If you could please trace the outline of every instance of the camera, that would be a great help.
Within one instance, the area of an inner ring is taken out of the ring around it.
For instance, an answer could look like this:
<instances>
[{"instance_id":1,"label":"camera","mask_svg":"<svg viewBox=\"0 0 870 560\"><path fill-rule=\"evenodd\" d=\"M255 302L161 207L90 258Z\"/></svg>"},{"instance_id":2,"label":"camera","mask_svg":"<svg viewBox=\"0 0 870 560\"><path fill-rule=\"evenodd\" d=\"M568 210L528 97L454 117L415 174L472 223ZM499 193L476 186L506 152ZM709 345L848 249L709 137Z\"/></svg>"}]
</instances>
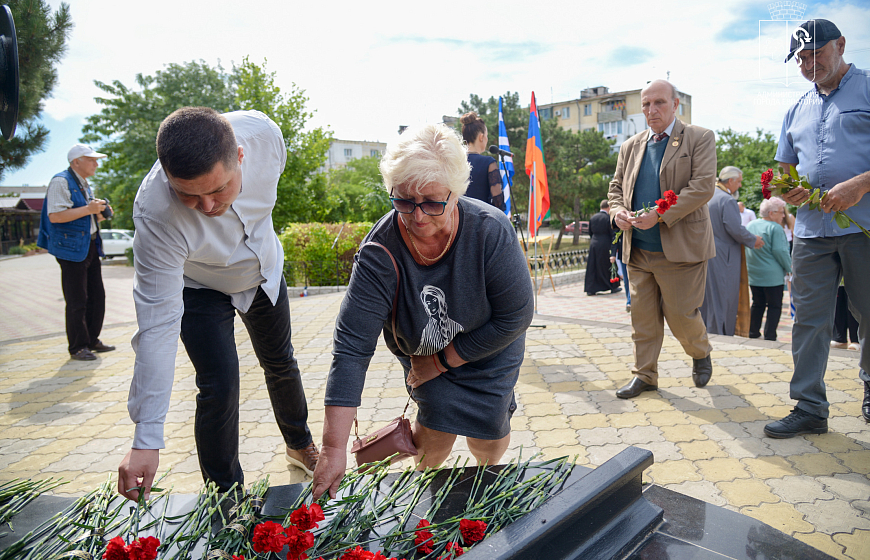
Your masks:
<instances>
[{"instance_id":1,"label":"camera","mask_svg":"<svg viewBox=\"0 0 870 560\"><path fill-rule=\"evenodd\" d=\"M108 198L104 198L104 199L106 203L106 207L102 212L101 210L101 214L104 219L108 219L112 217L113 215L113 211L110 206L110 202Z\"/></svg>"}]
</instances>

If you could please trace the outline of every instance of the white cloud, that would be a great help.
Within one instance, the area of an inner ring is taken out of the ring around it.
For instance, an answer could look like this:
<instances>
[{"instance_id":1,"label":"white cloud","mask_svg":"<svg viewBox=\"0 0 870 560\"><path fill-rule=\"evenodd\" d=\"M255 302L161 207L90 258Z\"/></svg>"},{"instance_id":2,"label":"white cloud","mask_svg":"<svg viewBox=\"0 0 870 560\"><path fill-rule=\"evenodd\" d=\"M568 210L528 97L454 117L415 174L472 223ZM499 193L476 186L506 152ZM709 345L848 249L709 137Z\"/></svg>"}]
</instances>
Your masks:
<instances>
[{"instance_id":1,"label":"white cloud","mask_svg":"<svg viewBox=\"0 0 870 560\"><path fill-rule=\"evenodd\" d=\"M72 0L71 11L75 27L53 98L46 101L46 115L66 123L100 111L93 98L102 94L93 81L119 81L134 88L136 73L149 75L169 64L202 59L229 68L247 55L256 63L266 58L282 89L294 84L307 92L313 126L329 126L339 138L390 141L400 126L436 121L446 114L451 115L472 92L485 98L516 90L526 105L533 89L541 103L577 98L584 87L606 85L613 91L634 89L669 72L672 82L693 97L693 122L710 128L752 131L758 126L777 133L786 106L758 104L759 93L787 89L758 81L758 19L767 17L767 1L728 0L706 3L685 0L655 3L637 0L594 4L556 0L511 0L489 3L449 0L426 3L390 1L317 3L298 0L261 0L257 2L154 0L146 4L101 0ZM847 39L846 59L862 68L870 67L870 42L865 37L870 24L870 7L861 0L809 5L805 17L824 17L836 22ZM620 55L649 53L639 63L618 62ZM809 84L798 81L787 90L804 91Z\"/></svg>"}]
</instances>

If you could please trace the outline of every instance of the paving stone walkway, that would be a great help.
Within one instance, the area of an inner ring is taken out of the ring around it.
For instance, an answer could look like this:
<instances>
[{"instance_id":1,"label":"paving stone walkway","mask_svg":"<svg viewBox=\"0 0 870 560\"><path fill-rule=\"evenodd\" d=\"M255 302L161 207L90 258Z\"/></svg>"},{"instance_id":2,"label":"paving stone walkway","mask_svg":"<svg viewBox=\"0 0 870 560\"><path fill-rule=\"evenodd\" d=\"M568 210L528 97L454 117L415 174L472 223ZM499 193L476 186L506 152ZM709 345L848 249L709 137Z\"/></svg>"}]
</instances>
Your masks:
<instances>
[{"instance_id":1,"label":"paving stone walkway","mask_svg":"<svg viewBox=\"0 0 870 560\"><path fill-rule=\"evenodd\" d=\"M598 466L630 444L653 451L656 463L643 475L645 480L758 519L838 558L860 560L870 559L870 427L860 418L861 388L855 351L832 350L826 380L831 407L830 433L778 441L763 436L763 424L789 413L793 403L787 395L792 363L789 344L713 336L714 378L704 390L692 386L690 361L672 336L666 336L660 363L660 389L628 401L615 398L614 391L628 381L633 352L623 294L587 297L576 283L542 291L535 320L527 335L527 353L516 390L519 407L512 421L512 443L505 459L541 452L544 458L576 455L578 465ZM135 330L131 296L132 268L105 265L105 284L113 299L102 340L119 348L94 362L73 362L67 358L58 267L50 256L0 260L0 283L5 289L0 314L0 479L62 477L70 482L56 493L80 495L116 473L118 464L131 443L133 428L125 409L134 356L129 341ZM249 482L268 474L274 485L308 481L303 472L286 464L261 372L242 323L236 320L236 334L241 366L241 461ZM339 293L291 299L294 341L310 406L310 426L317 442L321 438L325 382L331 358L333 326L343 295ZM167 448L161 453L161 472L169 471L163 483L178 492L195 492L202 485L193 442L194 373L185 353L180 348L170 410L166 423ZM359 414L361 431L400 415L406 399L400 367L381 342L372 361ZM448 462L470 458L462 437Z\"/></svg>"}]
</instances>

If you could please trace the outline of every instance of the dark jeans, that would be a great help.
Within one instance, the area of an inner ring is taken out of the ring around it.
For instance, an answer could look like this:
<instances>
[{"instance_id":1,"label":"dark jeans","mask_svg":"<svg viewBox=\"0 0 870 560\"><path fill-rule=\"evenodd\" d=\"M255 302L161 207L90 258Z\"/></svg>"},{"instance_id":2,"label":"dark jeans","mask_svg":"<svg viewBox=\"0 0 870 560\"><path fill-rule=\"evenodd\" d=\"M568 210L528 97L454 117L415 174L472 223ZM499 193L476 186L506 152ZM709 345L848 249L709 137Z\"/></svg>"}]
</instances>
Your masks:
<instances>
[{"instance_id":1,"label":"dark jeans","mask_svg":"<svg viewBox=\"0 0 870 560\"><path fill-rule=\"evenodd\" d=\"M749 338L761 338L760 330L765 311L767 309L767 318L764 328L764 340L776 341L776 330L782 313L783 285L769 287L751 286L752 302L750 312Z\"/></svg>"},{"instance_id":2,"label":"dark jeans","mask_svg":"<svg viewBox=\"0 0 870 560\"><path fill-rule=\"evenodd\" d=\"M244 484L244 476L239 461L239 405L240 383L239 362L234 334L233 323L236 311L228 295L214 290L185 288L183 294L185 308L181 328L181 338L196 372L196 382L199 392L196 399L195 438L201 470L206 481L213 481L225 492L233 483ZM282 280L278 298L274 306L260 287L247 313L239 312L249 334L252 346L265 373L266 384L277 423L287 445L294 449L304 448L313 441L307 425L308 409L300 374L291 343L291 320L286 285Z\"/></svg>"},{"instance_id":3,"label":"dark jeans","mask_svg":"<svg viewBox=\"0 0 870 560\"><path fill-rule=\"evenodd\" d=\"M833 329L833 340L837 342L844 343L851 342L858 343L858 323L849 310L848 295L845 286L839 286L837 296Z\"/></svg>"},{"instance_id":4,"label":"dark jeans","mask_svg":"<svg viewBox=\"0 0 870 560\"><path fill-rule=\"evenodd\" d=\"M66 304L65 315L66 330L68 341L68 350L71 355L84 348L93 347L98 341L105 314L105 292L101 274L101 264L95 240L91 240L87 257L81 262L77 262L56 258L60 266L62 275L62 290Z\"/></svg>"}]
</instances>

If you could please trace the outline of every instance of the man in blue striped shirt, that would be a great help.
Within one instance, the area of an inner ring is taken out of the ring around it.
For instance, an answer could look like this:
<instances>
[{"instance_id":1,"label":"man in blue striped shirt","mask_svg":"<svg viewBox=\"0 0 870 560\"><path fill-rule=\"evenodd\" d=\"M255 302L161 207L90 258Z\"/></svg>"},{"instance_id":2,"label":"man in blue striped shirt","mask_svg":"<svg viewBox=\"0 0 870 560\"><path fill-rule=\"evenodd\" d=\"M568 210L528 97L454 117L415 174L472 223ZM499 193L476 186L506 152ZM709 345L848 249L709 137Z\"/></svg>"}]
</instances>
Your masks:
<instances>
[{"instance_id":1,"label":"man in blue striped shirt","mask_svg":"<svg viewBox=\"0 0 870 560\"><path fill-rule=\"evenodd\" d=\"M841 229L834 221L834 212L842 211L865 229L870 229L870 177L870 151L866 147L870 138L870 71L859 69L843 60L846 41L835 24L827 20L818 19L805 22L793 34L787 62L794 56L804 77L815 84L785 115L776 158L785 172L795 168L825 194L820 210L801 207L796 216L793 255L795 320L792 347L795 367L789 393L798 403L790 415L765 427L765 435L776 438L787 438L802 434L826 434L829 409L824 383L837 289L842 276L847 286L863 286L870 275L870 240L856 225ZM863 417L870 422L870 355L866 344L868 323L870 319L870 290L857 288L850 302L853 314L859 322L860 358L860 377L864 382ZM782 196L789 204L800 205L810 197L810 190L799 187Z\"/></svg>"}]
</instances>

